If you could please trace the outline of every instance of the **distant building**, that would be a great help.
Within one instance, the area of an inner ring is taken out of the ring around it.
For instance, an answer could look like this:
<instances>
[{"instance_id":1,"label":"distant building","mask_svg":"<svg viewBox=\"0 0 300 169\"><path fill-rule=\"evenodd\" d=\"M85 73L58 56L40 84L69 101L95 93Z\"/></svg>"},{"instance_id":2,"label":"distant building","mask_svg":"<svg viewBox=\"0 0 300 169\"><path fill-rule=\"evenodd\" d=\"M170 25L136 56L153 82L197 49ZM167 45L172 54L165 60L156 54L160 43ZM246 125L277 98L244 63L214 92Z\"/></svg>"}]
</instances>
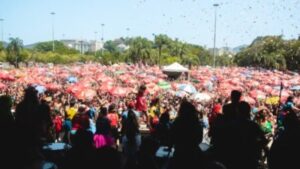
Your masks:
<instances>
[{"instance_id":1,"label":"distant building","mask_svg":"<svg viewBox=\"0 0 300 169\"><path fill-rule=\"evenodd\" d=\"M128 46L123 43L122 43L118 45L117 46L117 50L121 51L121 52L125 51L129 49L129 46Z\"/></svg>"},{"instance_id":2,"label":"distant building","mask_svg":"<svg viewBox=\"0 0 300 169\"><path fill-rule=\"evenodd\" d=\"M93 40L94 41L78 40L61 40L62 43L66 46L70 48L75 49L79 51L80 51L80 53L90 52L94 52L99 50L103 48L103 44L101 42Z\"/></svg>"}]
</instances>

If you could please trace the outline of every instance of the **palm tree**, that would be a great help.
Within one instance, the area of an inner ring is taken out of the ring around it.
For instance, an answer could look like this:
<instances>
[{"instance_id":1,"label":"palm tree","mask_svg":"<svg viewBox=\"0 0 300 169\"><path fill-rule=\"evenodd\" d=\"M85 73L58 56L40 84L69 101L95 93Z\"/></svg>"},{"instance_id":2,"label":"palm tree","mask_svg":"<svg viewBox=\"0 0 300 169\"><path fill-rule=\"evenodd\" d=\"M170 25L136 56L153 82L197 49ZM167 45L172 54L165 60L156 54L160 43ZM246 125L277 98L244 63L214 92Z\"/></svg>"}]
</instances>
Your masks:
<instances>
[{"instance_id":1,"label":"palm tree","mask_svg":"<svg viewBox=\"0 0 300 169\"><path fill-rule=\"evenodd\" d=\"M22 60L21 53L23 49L23 41L21 39L17 38L9 38L10 42L7 47L6 49L7 51L7 58L8 62L12 64L16 67L18 68L19 66L19 62L23 61Z\"/></svg>"},{"instance_id":2,"label":"palm tree","mask_svg":"<svg viewBox=\"0 0 300 169\"><path fill-rule=\"evenodd\" d=\"M145 63L146 61L150 59L151 53L151 45L152 47L151 41L147 40L146 38L138 37L134 39L133 39L130 46L129 52L129 56L134 63L141 61Z\"/></svg>"},{"instance_id":3,"label":"palm tree","mask_svg":"<svg viewBox=\"0 0 300 169\"><path fill-rule=\"evenodd\" d=\"M161 54L162 52L163 47L169 45L169 44L171 41L171 40L167 35L163 35L162 34L155 36L155 41L154 39L155 46L158 50L159 53L158 58L158 63L156 64L160 65Z\"/></svg>"}]
</instances>

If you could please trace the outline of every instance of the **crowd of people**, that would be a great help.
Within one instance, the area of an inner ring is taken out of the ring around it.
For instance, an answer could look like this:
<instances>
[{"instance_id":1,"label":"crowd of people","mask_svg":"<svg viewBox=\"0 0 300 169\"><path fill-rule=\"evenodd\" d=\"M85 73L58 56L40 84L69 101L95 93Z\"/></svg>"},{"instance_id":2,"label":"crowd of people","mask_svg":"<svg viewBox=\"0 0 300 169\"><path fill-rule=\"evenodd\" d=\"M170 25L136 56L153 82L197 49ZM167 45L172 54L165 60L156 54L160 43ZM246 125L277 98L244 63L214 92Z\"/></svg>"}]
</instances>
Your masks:
<instances>
[{"instance_id":1,"label":"crowd of people","mask_svg":"<svg viewBox=\"0 0 300 169\"><path fill-rule=\"evenodd\" d=\"M188 95L178 96L165 90L161 90L154 94L149 92L147 84L138 83L137 92L129 92L125 95L116 97L111 93L104 93L98 92L92 97L79 97L75 94L66 92L66 87L58 90L48 90L41 92L34 84L18 83L7 79L2 82L7 85L5 89L1 89L0 106L1 154L1 165L11 168L89 168L134 169L142 168L157 169L163 168L170 169L192 168L215 169L233 169L244 168L248 169L268 168L272 169L287 168L299 168L295 154L300 148L299 144L300 138L299 132L300 126L299 116L300 110L295 102L298 93L293 93L279 104L268 104L264 101L258 100L254 103L247 103L243 97L245 93L233 89L228 96L215 94L209 101L199 101ZM59 151L44 148L51 144L64 145ZM167 155L163 157L158 157L157 152L162 146ZM206 145L208 149L203 149L202 145ZM95 88L95 85L86 87Z\"/></svg>"}]
</instances>

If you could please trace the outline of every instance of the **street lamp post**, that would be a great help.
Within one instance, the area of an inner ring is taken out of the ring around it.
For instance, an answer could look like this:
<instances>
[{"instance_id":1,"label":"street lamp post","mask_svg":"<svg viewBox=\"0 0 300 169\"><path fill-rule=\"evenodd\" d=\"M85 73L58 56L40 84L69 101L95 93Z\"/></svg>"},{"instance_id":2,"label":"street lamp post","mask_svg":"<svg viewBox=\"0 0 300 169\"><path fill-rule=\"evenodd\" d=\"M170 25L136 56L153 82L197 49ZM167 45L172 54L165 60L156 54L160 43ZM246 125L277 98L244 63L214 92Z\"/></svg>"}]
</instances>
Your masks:
<instances>
[{"instance_id":1,"label":"street lamp post","mask_svg":"<svg viewBox=\"0 0 300 169\"><path fill-rule=\"evenodd\" d=\"M217 22L217 7L220 5L218 4L213 4L213 5L215 8L215 13L214 28L214 42L213 46L214 44L213 49L213 63L214 61L213 65L215 67L216 66L215 61L216 63L216 36Z\"/></svg>"},{"instance_id":2,"label":"street lamp post","mask_svg":"<svg viewBox=\"0 0 300 169\"><path fill-rule=\"evenodd\" d=\"M95 52L95 56L96 56L97 46L97 36L98 32L96 31L94 32L95 36L95 50L94 48Z\"/></svg>"},{"instance_id":3,"label":"street lamp post","mask_svg":"<svg viewBox=\"0 0 300 169\"><path fill-rule=\"evenodd\" d=\"M55 12L51 12L50 14L52 15L52 50L54 53L55 48L54 37L54 18Z\"/></svg>"},{"instance_id":4,"label":"street lamp post","mask_svg":"<svg viewBox=\"0 0 300 169\"><path fill-rule=\"evenodd\" d=\"M4 42L4 38L3 27L3 23L4 19L2 18L0 18L1 24L1 41Z\"/></svg>"},{"instance_id":5,"label":"street lamp post","mask_svg":"<svg viewBox=\"0 0 300 169\"><path fill-rule=\"evenodd\" d=\"M101 32L102 36L101 39L102 45L101 52L101 56L103 56L104 40L103 33L104 32L104 28L105 24L102 23L101 26Z\"/></svg>"}]
</instances>

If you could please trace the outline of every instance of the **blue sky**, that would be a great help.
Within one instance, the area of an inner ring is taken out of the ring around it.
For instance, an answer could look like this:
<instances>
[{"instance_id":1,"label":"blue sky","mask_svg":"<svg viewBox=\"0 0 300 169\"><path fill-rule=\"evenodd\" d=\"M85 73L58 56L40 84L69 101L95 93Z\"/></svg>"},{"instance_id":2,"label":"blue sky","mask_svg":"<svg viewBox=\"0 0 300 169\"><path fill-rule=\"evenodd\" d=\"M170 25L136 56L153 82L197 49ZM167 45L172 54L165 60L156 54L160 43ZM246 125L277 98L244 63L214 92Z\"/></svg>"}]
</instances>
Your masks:
<instances>
[{"instance_id":1,"label":"blue sky","mask_svg":"<svg viewBox=\"0 0 300 169\"><path fill-rule=\"evenodd\" d=\"M153 34L163 33L186 42L213 47L214 9L212 4L219 2L217 26L217 47L226 46L233 47L244 44L249 44L255 37L265 35L278 35L283 32L285 39L297 38L300 33L300 0L0 0L0 18L6 19L3 23L4 31L4 39L7 40L10 36L15 37L20 37L26 45L32 43L40 41L52 40L52 35L51 26L52 20L50 12L54 11L56 13L54 21L55 33L55 39L83 39L90 40L95 39L95 31L97 31L97 39L100 40L101 34L101 23L105 24L103 32L105 40L117 38L123 36L142 36L153 40ZM127 32L126 28L131 28Z\"/></svg>"}]
</instances>

